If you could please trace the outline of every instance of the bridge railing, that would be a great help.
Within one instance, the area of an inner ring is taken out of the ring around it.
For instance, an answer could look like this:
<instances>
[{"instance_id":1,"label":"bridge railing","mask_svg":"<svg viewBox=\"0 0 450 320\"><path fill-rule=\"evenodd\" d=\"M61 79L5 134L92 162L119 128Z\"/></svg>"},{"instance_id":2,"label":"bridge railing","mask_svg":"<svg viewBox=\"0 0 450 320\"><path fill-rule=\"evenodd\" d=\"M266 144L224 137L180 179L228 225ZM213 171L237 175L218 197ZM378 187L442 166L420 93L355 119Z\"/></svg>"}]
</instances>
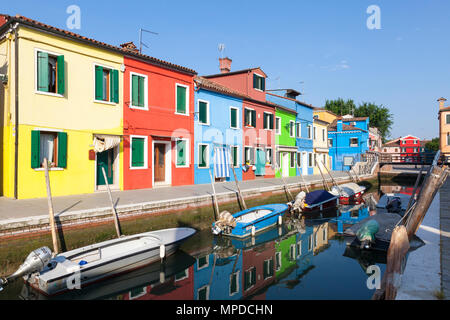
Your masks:
<instances>
[{"instance_id":1,"label":"bridge railing","mask_svg":"<svg viewBox=\"0 0 450 320\"><path fill-rule=\"evenodd\" d=\"M419 153L421 154L413 153L399 153L397 154L381 154L379 158L381 163L388 163L392 164L396 163L407 164L429 164L431 165L435 157L436 153ZM449 160L443 155L440 160L446 164Z\"/></svg>"}]
</instances>

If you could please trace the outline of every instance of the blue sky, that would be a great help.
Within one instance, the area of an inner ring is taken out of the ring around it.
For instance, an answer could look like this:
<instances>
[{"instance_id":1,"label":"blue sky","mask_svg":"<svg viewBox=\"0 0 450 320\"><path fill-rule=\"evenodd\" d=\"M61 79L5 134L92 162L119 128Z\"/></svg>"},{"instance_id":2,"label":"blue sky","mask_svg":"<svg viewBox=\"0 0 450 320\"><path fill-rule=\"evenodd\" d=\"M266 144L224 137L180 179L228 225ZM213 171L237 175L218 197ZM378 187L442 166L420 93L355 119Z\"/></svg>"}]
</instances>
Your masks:
<instances>
[{"instance_id":1,"label":"blue sky","mask_svg":"<svg viewBox=\"0 0 450 320\"><path fill-rule=\"evenodd\" d=\"M428 140L438 136L437 99L442 96L450 99L450 41L448 41L450 2L446 0L352 0L246 1L242 0L210 1L134 1L52 1L31 1L2 2L0 12L12 15L20 14L66 30L67 6L75 4L81 8L81 29L74 32L115 45L129 41L138 42L138 29L142 28L157 31L159 35L144 35L144 41L151 47L143 49L146 54L194 69L201 75L218 73L219 43L226 44L225 55L233 59L232 70L260 66L269 76L267 88L293 88L306 93L301 99L316 106L322 107L327 99L353 99L357 103L365 101L383 105L389 108L394 115L393 137L412 134ZM365 23L370 16L366 11L370 5L378 5L381 10L381 30L369 30Z\"/></svg>"}]
</instances>

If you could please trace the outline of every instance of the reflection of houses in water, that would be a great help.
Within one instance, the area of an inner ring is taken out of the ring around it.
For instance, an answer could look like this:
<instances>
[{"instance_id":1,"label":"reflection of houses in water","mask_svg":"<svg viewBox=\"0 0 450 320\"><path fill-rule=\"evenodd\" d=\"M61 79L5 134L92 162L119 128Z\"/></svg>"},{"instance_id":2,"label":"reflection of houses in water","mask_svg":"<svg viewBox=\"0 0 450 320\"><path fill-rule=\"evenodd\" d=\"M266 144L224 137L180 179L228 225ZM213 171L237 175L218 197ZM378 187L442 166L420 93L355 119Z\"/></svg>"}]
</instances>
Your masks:
<instances>
[{"instance_id":1,"label":"reflection of houses in water","mask_svg":"<svg viewBox=\"0 0 450 320\"><path fill-rule=\"evenodd\" d=\"M262 289L267 287L275 281L275 242L271 241L250 249L243 249L242 283L243 298L249 298L251 295L253 299L265 299L265 293L259 291Z\"/></svg>"},{"instance_id":2,"label":"reflection of houses in water","mask_svg":"<svg viewBox=\"0 0 450 320\"><path fill-rule=\"evenodd\" d=\"M327 221L326 223L312 227L314 231L312 237L313 245L313 249L314 255L316 255L328 247L328 227L329 225Z\"/></svg>"},{"instance_id":3,"label":"reflection of houses in water","mask_svg":"<svg viewBox=\"0 0 450 320\"><path fill-rule=\"evenodd\" d=\"M167 279L162 284L161 282L146 286L140 287L136 287L116 298L127 300L192 300L194 277L194 270L192 265L189 268L185 269L173 276Z\"/></svg>"},{"instance_id":4,"label":"reflection of houses in water","mask_svg":"<svg viewBox=\"0 0 450 320\"><path fill-rule=\"evenodd\" d=\"M291 272L296 265L297 251L296 235L295 234L285 239L281 239L275 242L275 273L277 280L284 277Z\"/></svg>"},{"instance_id":5,"label":"reflection of houses in water","mask_svg":"<svg viewBox=\"0 0 450 320\"><path fill-rule=\"evenodd\" d=\"M242 296L242 284L241 280L242 276L242 256L241 251L237 251L235 254L228 256L222 256L218 254L212 253L197 255L194 267L195 276L194 285L194 300L239 300Z\"/></svg>"},{"instance_id":6,"label":"reflection of houses in water","mask_svg":"<svg viewBox=\"0 0 450 320\"><path fill-rule=\"evenodd\" d=\"M361 221L369 216L369 207L363 203L358 205L342 206L340 208L340 213L341 213L339 217L333 220L337 225L337 232L342 234L345 230L344 229Z\"/></svg>"},{"instance_id":7,"label":"reflection of houses in water","mask_svg":"<svg viewBox=\"0 0 450 320\"><path fill-rule=\"evenodd\" d=\"M388 186L382 185L380 188L382 193L386 194L387 193L399 193L401 191L402 187L400 186Z\"/></svg>"}]
</instances>

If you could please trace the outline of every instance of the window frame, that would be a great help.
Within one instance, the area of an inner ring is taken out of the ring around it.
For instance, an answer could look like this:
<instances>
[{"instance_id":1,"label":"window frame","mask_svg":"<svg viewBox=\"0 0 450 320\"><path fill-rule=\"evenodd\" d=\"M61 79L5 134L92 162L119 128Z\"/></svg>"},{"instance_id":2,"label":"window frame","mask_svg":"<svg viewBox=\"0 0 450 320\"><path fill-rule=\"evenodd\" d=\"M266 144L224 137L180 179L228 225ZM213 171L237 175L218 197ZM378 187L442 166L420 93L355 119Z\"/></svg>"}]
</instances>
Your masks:
<instances>
[{"instance_id":1,"label":"window frame","mask_svg":"<svg viewBox=\"0 0 450 320\"><path fill-rule=\"evenodd\" d=\"M275 116L275 134L277 135L281 135L281 117L279 117ZM277 125L278 123L278 127L277 129Z\"/></svg>"},{"instance_id":2,"label":"window frame","mask_svg":"<svg viewBox=\"0 0 450 320\"><path fill-rule=\"evenodd\" d=\"M290 163L289 167L292 169L296 168L296 152L289 152L290 156L289 154L290 159Z\"/></svg>"},{"instance_id":3,"label":"window frame","mask_svg":"<svg viewBox=\"0 0 450 320\"><path fill-rule=\"evenodd\" d=\"M234 130L236 130L240 129L239 122L239 108L231 106L230 105L229 111L230 109L229 115L230 113L230 128ZM232 124L232 111L230 110L236 110L236 127L233 127Z\"/></svg>"},{"instance_id":4,"label":"window frame","mask_svg":"<svg viewBox=\"0 0 450 320\"><path fill-rule=\"evenodd\" d=\"M197 300L199 300L199 292L206 289L206 296L205 301L209 300L210 291L210 287L209 285L205 285L197 289Z\"/></svg>"},{"instance_id":5,"label":"window frame","mask_svg":"<svg viewBox=\"0 0 450 320\"><path fill-rule=\"evenodd\" d=\"M148 76L143 74L141 74L131 71L129 76L130 80L130 99L129 108L132 109L148 111L149 109L148 100ZM132 96L133 88L132 81L133 75L137 76L142 77L145 79L144 90L144 107L136 106L133 105L133 101Z\"/></svg>"},{"instance_id":6,"label":"window frame","mask_svg":"<svg viewBox=\"0 0 450 320\"><path fill-rule=\"evenodd\" d=\"M190 166L190 152L189 139L187 138L176 138L175 141L175 167L178 168L189 168ZM178 165L178 151L177 147L178 145L178 141L186 141L186 158L185 165Z\"/></svg>"},{"instance_id":7,"label":"window frame","mask_svg":"<svg viewBox=\"0 0 450 320\"><path fill-rule=\"evenodd\" d=\"M210 126L210 102L206 100L200 99L197 100L198 118L198 124L204 126ZM200 122L200 103L204 103L206 104L207 116L207 122L205 123Z\"/></svg>"},{"instance_id":8,"label":"window frame","mask_svg":"<svg viewBox=\"0 0 450 320\"><path fill-rule=\"evenodd\" d=\"M302 156L301 158L302 153L301 152L297 152L297 159L296 164L297 162L297 168L302 168Z\"/></svg>"},{"instance_id":9,"label":"window frame","mask_svg":"<svg viewBox=\"0 0 450 320\"><path fill-rule=\"evenodd\" d=\"M197 161L198 159L197 165L198 169L209 169L210 167L209 154L210 156L210 145L206 143L198 143L197 145L198 157ZM201 149L200 148L201 146L205 146L207 147L206 150L207 155L206 160L206 165L205 167L201 167L200 164Z\"/></svg>"},{"instance_id":10,"label":"window frame","mask_svg":"<svg viewBox=\"0 0 450 320\"><path fill-rule=\"evenodd\" d=\"M306 153L308 154L308 168L313 168L314 166L314 162L313 153L311 152Z\"/></svg>"},{"instance_id":11,"label":"window frame","mask_svg":"<svg viewBox=\"0 0 450 320\"><path fill-rule=\"evenodd\" d=\"M259 74L255 72L254 71L253 75L263 79L264 83L264 89L265 87L265 82L266 78L262 75ZM260 92L264 92L266 91L258 88L256 88L254 87L254 83L253 85L253 89Z\"/></svg>"},{"instance_id":12,"label":"window frame","mask_svg":"<svg viewBox=\"0 0 450 320\"><path fill-rule=\"evenodd\" d=\"M229 297L233 296L239 293L240 289L240 270L238 270L235 272L230 274ZM236 276L236 290L235 292L231 292L231 285L233 278L233 276Z\"/></svg>"},{"instance_id":13,"label":"window frame","mask_svg":"<svg viewBox=\"0 0 450 320\"><path fill-rule=\"evenodd\" d=\"M349 143L350 147L359 147L359 138L355 137L351 137L349 141ZM351 142L353 141L351 140L353 140L355 139L357 140L356 144Z\"/></svg>"},{"instance_id":14,"label":"window frame","mask_svg":"<svg viewBox=\"0 0 450 320\"><path fill-rule=\"evenodd\" d=\"M267 147L265 148L266 162L266 166L272 166L273 162L273 148L271 147ZM270 149L270 161L266 161L268 160L268 152Z\"/></svg>"},{"instance_id":15,"label":"window frame","mask_svg":"<svg viewBox=\"0 0 450 320\"><path fill-rule=\"evenodd\" d=\"M129 169L132 170L147 170L148 168L148 136L136 135L130 135L130 145L129 150L130 148L129 155L130 153L129 164ZM133 156L132 149L132 144L133 138L143 138L144 140L144 166L142 167L133 167L132 160L132 154Z\"/></svg>"},{"instance_id":16,"label":"window frame","mask_svg":"<svg viewBox=\"0 0 450 320\"><path fill-rule=\"evenodd\" d=\"M256 109L251 108L247 107L244 107L244 116L243 121L245 129L246 128L256 128L256 124L255 126L252 125L253 121L253 111L255 111L255 116L257 119L257 114ZM250 117L248 117L250 124L246 124L245 121L245 113L247 110L250 111ZM255 125L256 123L256 118L255 120Z\"/></svg>"},{"instance_id":17,"label":"window frame","mask_svg":"<svg viewBox=\"0 0 450 320\"><path fill-rule=\"evenodd\" d=\"M230 145L231 159L233 163L233 167L235 168L239 168L240 166L240 158L239 145L232 145L231 147ZM237 157L236 165L234 165L233 152L233 148L235 148L237 149L236 153Z\"/></svg>"},{"instance_id":18,"label":"window frame","mask_svg":"<svg viewBox=\"0 0 450 320\"><path fill-rule=\"evenodd\" d=\"M266 111L264 111L263 114L263 129L268 131L272 131L273 129L269 128L271 127L270 124L272 123L270 123L269 119L274 119L274 114ZM268 123L265 122L269 121ZM267 125L267 129L266 127Z\"/></svg>"},{"instance_id":19,"label":"window frame","mask_svg":"<svg viewBox=\"0 0 450 320\"><path fill-rule=\"evenodd\" d=\"M175 113L176 115L189 116L189 110L190 92L190 86L188 85L183 84L179 83L175 83ZM182 113L178 112L178 92L177 88L179 87L184 87L186 90L186 113Z\"/></svg>"},{"instance_id":20,"label":"window frame","mask_svg":"<svg viewBox=\"0 0 450 320\"><path fill-rule=\"evenodd\" d=\"M58 57L59 56L64 56L64 54L60 54L46 50L38 48L34 48L35 52L34 57L34 65L35 71L34 84L35 94L38 94L50 96L64 98L64 95L58 93L39 91L38 88L38 52L41 52L49 54L49 55ZM57 74L57 70L56 73L56 84L58 81ZM65 70L66 74L67 70Z\"/></svg>"},{"instance_id":21,"label":"window frame","mask_svg":"<svg viewBox=\"0 0 450 320\"><path fill-rule=\"evenodd\" d=\"M297 138L301 138L301 123L297 121L296 123L295 121L295 137Z\"/></svg>"},{"instance_id":22,"label":"window frame","mask_svg":"<svg viewBox=\"0 0 450 320\"><path fill-rule=\"evenodd\" d=\"M295 121L290 120L289 123L289 137L294 138L295 138ZM291 132L292 129L292 134Z\"/></svg>"},{"instance_id":23,"label":"window frame","mask_svg":"<svg viewBox=\"0 0 450 320\"><path fill-rule=\"evenodd\" d=\"M105 105L115 106L120 104L120 74L118 78L119 93L118 97L119 101L118 103L108 100L109 101L103 100L97 100L96 97L96 66L102 67L104 69L108 69L110 72L110 80L108 81L111 81L111 71L114 70L118 70L114 68L115 67L105 65L95 62L93 64L93 91L94 103L107 104ZM111 91L109 95L110 97L111 100Z\"/></svg>"},{"instance_id":24,"label":"window frame","mask_svg":"<svg viewBox=\"0 0 450 320\"><path fill-rule=\"evenodd\" d=\"M450 113L446 113L448 114L445 114L446 122L447 125L450 124Z\"/></svg>"},{"instance_id":25,"label":"window frame","mask_svg":"<svg viewBox=\"0 0 450 320\"><path fill-rule=\"evenodd\" d=\"M252 163L251 158L252 158L251 155L253 151L253 153L255 152L255 148L250 146L244 146L244 164L248 163L247 162L247 150L249 150L249 159L250 157L249 161L249 165L254 165L254 163ZM255 160L255 157L254 158Z\"/></svg>"}]
</instances>

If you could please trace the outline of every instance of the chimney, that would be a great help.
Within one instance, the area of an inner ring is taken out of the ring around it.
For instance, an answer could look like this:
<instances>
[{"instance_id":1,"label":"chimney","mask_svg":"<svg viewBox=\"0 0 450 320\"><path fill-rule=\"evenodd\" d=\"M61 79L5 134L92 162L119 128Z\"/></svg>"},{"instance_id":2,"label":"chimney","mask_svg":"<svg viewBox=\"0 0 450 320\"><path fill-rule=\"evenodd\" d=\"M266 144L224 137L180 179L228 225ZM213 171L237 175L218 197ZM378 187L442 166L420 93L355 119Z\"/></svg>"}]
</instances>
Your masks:
<instances>
[{"instance_id":1,"label":"chimney","mask_svg":"<svg viewBox=\"0 0 450 320\"><path fill-rule=\"evenodd\" d=\"M131 52L138 53L139 53L139 51L135 44L131 41L132 42L128 42L120 45L123 49Z\"/></svg>"},{"instance_id":2,"label":"chimney","mask_svg":"<svg viewBox=\"0 0 450 320\"><path fill-rule=\"evenodd\" d=\"M439 108L441 109L445 107L445 102L448 101L444 98L442 97L437 100L439 103Z\"/></svg>"},{"instance_id":3,"label":"chimney","mask_svg":"<svg viewBox=\"0 0 450 320\"><path fill-rule=\"evenodd\" d=\"M337 122L337 130L335 131L339 132L342 132L343 130L343 123L341 119L338 119Z\"/></svg>"},{"instance_id":4,"label":"chimney","mask_svg":"<svg viewBox=\"0 0 450 320\"><path fill-rule=\"evenodd\" d=\"M231 70L231 66L232 60L230 58L226 57L227 58L219 58L220 65L220 69L221 73L229 73Z\"/></svg>"}]
</instances>

